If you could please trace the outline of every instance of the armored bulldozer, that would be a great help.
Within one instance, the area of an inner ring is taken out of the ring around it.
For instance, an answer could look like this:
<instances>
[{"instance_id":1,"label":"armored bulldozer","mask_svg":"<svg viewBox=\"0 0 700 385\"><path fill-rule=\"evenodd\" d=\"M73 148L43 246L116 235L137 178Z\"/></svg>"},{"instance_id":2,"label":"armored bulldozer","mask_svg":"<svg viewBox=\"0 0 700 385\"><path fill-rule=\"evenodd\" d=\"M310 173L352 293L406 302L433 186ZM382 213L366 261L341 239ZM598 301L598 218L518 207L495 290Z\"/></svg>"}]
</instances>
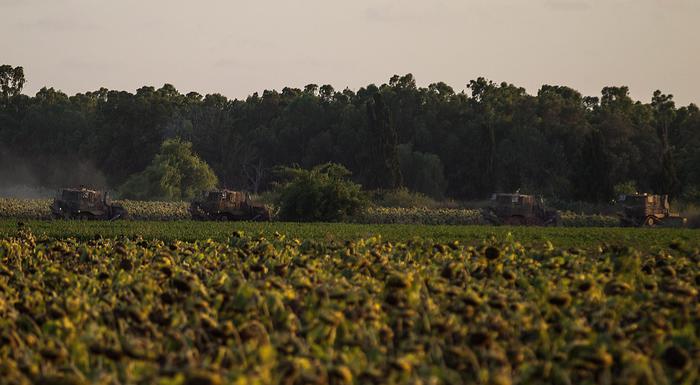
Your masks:
<instances>
[{"instance_id":1,"label":"armored bulldozer","mask_svg":"<svg viewBox=\"0 0 700 385\"><path fill-rule=\"evenodd\" d=\"M261 221L268 221L272 218L270 211L265 205L251 201L249 194L238 191L227 190L225 189L205 192L201 198L192 202L189 209L193 219L198 220L212 220L227 221L238 220Z\"/></svg>"},{"instance_id":2,"label":"armored bulldozer","mask_svg":"<svg viewBox=\"0 0 700 385\"><path fill-rule=\"evenodd\" d=\"M668 195L658 195L643 193L640 194L622 195L618 200L621 210L619 214L622 226L641 227L653 227L657 226L670 227L685 227L688 220L677 213L671 213Z\"/></svg>"},{"instance_id":3,"label":"armored bulldozer","mask_svg":"<svg viewBox=\"0 0 700 385\"><path fill-rule=\"evenodd\" d=\"M515 193L511 194L505 193L497 193L492 195L491 200L491 204L485 215L486 219L490 222L496 225L518 225L541 226L555 226L559 225L560 219L559 213L555 210L548 210L545 206L543 200L530 195Z\"/></svg>"},{"instance_id":4,"label":"armored bulldozer","mask_svg":"<svg viewBox=\"0 0 700 385\"><path fill-rule=\"evenodd\" d=\"M104 220L126 219L128 215L127 211L123 206L113 203L108 192L83 188L63 188L55 198L51 206L52 216L56 219Z\"/></svg>"}]
</instances>

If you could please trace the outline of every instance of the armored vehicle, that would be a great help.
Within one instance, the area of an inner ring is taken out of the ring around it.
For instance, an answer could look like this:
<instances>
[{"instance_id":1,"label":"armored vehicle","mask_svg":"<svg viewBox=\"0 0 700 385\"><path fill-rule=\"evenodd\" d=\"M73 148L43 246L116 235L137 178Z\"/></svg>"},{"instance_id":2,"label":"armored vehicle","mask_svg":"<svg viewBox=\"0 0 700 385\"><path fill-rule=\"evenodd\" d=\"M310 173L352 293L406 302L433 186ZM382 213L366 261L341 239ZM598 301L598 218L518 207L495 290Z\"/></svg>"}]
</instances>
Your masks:
<instances>
[{"instance_id":1,"label":"armored vehicle","mask_svg":"<svg viewBox=\"0 0 700 385\"><path fill-rule=\"evenodd\" d=\"M120 218L125 219L128 215L127 210L122 206L118 204L112 203L109 193L105 191L93 190L85 188L66 188L59 191L59 195L54 200L51 206L52 216L57 219L107 220L111 220Z\"/></svg>"},{"instance_id":2,"label":"armored vehicle","mask_svg":"<svg viewBox=\"0 0 700 385\"><path fill-rule=\"evenodd\" d=\"M193 219L200 220L219 220L223 221L236 220L267 221L271 220L271 214L269 210L265 205L253 202L250 198L249 194L238 191L227 190L226 189L205 192L200 200L192 201L190 207L190 212Z\"/></svg>"},{"instance_id":3,"label":"armored vehicle","mask_svg":"<svg viewBox=\"0 0 700 385\"><path fill-rule=\"evenodd\" d=\"M504 193L497 193L492 195L491 200L491 206L485 215L487 220L494 224L501 225L525 225L548 226L554 226L558 225L560 220L557 210L549 210L545 208L543 200L530 195L516 193L512 194Z\"/></svg>"},{"instance_id":4,"label":"armored vehicle","mask_svg":"<svg viewBox=\"0 0 700 385\"><path fill-rule=\"evenodd\" d=\"M618 202L621 207L621 211L619 214L622 226L630 226L637 227L642 226L651 227L655 226L682 227L687 224L687 219L676 213L671 213L668 195L658 195L644 193L640 194L623 195L619 197Z\"/></svg>"}]
</instances>

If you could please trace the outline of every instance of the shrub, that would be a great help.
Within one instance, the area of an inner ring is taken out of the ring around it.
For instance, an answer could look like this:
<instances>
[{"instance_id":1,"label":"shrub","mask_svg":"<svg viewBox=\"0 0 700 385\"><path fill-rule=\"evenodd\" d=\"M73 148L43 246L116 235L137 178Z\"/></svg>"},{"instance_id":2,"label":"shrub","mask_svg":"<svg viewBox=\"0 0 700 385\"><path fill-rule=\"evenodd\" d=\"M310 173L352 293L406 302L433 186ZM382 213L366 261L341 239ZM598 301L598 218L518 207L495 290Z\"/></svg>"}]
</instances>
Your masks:
<instances>
[{"instance_id":1,"label":"shrub","mask_svg":"<svg viewBox=\"0 0 700 385\"><path fill-rule=\"evenodd\" d=\"M331 163L327 163L308 170L297 168L278 168L277 173L283 175L288 181L278 186L276 203L279 208L279 216L281 220L300 221L341 221L356 214L366 207L368 202L359 184L354 183L346 179L352 174L342 165Z\"/></svg>"},{"instance_id":2,"label":"shrub","mask_svg":"<svg viewBox=\"0 0 700 385\"><path fill-rule=\"evenodd\" d=\"M140 200L162 200L167 201L190 200L203 191L213 189L218 183L216 176L209 166L192 151L192 144L178 139L167 139L161 146L160 152L156 155L151 164L143 171L130 177L120 188L120 194L122 198Z\"/></svg>"},{"instance_id":3,"label":"shrub","mask_svg":"<svg viewBox=\"0 0 700 385\"><path fill-rule=\"evenodd\" d=\"M377 190L372 193L372 203L378 206L385 207L405 208L422 207L435 207L439 205L435 200L421 193L411 191L404 187L392 190Z\"/></svg>"},{"instance_id":4,"label":"shrub","mask_svg":"<svg viewBox=\"0 0 700 385\"><path fill-rule=\"evenodd\" d=\"M637 193L637 187L635 181L627 181L625 182L616 184L613 189L616 198L620 196L621 195L631 195Z\"/></svg>"}]
</instances>

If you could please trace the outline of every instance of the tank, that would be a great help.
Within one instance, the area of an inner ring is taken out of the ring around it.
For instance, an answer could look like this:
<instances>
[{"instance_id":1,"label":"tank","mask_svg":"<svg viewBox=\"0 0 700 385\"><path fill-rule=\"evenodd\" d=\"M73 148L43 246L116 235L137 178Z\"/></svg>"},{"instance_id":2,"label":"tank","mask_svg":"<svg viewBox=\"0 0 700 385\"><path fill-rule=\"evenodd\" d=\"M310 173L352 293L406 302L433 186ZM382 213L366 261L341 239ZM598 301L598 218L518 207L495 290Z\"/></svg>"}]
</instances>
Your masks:
<instances>
[{"instance_id":1,"label":"tank","mask_svg":"<svg viewBox=\"0 0 700 385\"><path fill-rule=\"evenodd\" d=\"M271 220L271 215L270 211L264 204L253 202L248 194L243 192L224 189L210 191L203 193L201 198L190 203L190 212L194 220L208 220L231 221L239 220L258 221L267 221Z\"/></svg>"},{"instance_id":2,"label":"tank","mask_svg":"<svg viewBox=\"0 0 700 385\"><path fill-rule=\"evenodd\" d=\"M620 208L619 214L622 226L635 227L685 227L687 224L687 219L676 213L671 212L668 195L659 195L644 193L639 194L621 195L618 200Z\"/></svg>"},{"instance_id":3,"label":"tank","mask_svg":"<svg viewBox=\"0 0 700 385\"><path fill-rule=\"evenodd\" d=\"M491 198L489 208L486 212L486 219L490 222L497 225L515 225L538 226L557 226L560 222L560 218L559 213L555 210L548 210L545 206L543 200L534 196L517 193L494 193Z\"/></svg>"},{"instance_id":4,"label":"tank","mask_svg":"<svg viewBox=\"0 0 700 385\"><path fill-rule=\"evenodd\" d=\"M56 219L104 220L125 219L128 217L128 212L124 207L111 201L109 192L84 188L65 188L60 190L58 194L54 199L51 207L52 216Z\"/></svg>"}]
</instances>

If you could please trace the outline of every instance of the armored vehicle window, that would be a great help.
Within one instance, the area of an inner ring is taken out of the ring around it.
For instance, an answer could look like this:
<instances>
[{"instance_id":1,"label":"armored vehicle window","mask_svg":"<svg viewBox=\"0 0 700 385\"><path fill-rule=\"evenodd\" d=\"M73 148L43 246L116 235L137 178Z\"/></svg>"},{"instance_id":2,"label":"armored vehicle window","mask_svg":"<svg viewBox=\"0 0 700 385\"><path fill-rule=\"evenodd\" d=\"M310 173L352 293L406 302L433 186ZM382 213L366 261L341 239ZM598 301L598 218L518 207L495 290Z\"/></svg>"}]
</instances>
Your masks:
<instances>
[{"instance_id":1,"label":"armored vehicle window","mask_svg":"<svg viewBox=\"0 0 700 385\"><path fill-rule=\"evenodd\" d=\"M213 200L225 199L225 193L221 192L210 192L208 196L208 199Z\"/></svg>"},{"instance_id":2,"label":"armored vehicle window","mask_svg":"<svg viewBox=\"0 0 700 385\"><path fill-rule=\"evenodd\" d=\"M625 201L634 204L643 204L646 198L645 196L626 196L626 197Z\"/></svg>"},{"instance_id":3,"label":"armored vehicle window","mask_svg":"<svg viewBox=\"0 0 700 385\"><path fill-rule=\"evenodd\" d=\"M502 203L511 203L512 201L512 197L508 195L501 195L497 197L497 202ZM517 203L517 200L516 201Z\"/></svg>"},{"instance_id":4,"label":"armored vehicle window","mask_svg":"<svg viewBox=\"0 0 700 385\"><path fill-rule=\"evenodd\" d=\"M65 200L79 200L81 196L81 192L80 191L76 191L64 190L62 193L62 198Z\"/></svg>"}]
</instances>

